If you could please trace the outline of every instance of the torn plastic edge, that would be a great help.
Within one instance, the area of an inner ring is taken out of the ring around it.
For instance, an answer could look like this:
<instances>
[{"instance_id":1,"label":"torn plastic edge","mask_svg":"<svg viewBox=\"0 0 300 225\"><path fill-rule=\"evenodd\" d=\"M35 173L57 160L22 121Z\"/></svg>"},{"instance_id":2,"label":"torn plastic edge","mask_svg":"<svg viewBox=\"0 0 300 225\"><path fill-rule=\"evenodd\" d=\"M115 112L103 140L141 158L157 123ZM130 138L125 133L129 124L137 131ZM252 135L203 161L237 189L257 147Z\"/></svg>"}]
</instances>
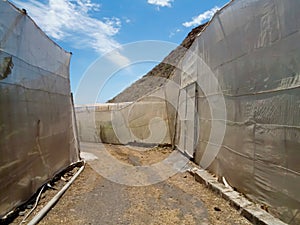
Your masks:
<instances>
[{"instance_id":1,"label":"torn plastic edge","mask_svg":"<svg viewBox=\"0 0 300 225\"><path fill-rule=\"evenodd\" d=\"M12 72L12 70L14 66L12 59L12 56L7 56L9 57L4 57L0 65L0 80L6 79Z\"/></svg>"}]
</instances>

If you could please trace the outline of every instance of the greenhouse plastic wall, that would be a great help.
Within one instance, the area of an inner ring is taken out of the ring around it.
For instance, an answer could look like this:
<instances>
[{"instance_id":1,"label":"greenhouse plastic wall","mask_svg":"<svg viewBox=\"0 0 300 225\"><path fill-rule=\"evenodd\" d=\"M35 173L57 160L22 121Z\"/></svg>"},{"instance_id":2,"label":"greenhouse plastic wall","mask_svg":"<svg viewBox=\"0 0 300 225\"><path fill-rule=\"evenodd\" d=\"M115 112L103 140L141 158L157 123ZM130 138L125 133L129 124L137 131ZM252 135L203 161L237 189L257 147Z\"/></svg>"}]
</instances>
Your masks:
<instances>
[{"instance_id":1,"label":"greenhouse plastic wall","mask_svg":"<svg viewBox=\"0 0 300 225\"><path fill-rule=\"evenodd\" d=\"M151 94L140 99L135 102L101 104L89 105L79 105L75 107L77 120L78 134L80 141L85 142L97 142L117 144L130 144L153 145L162 143L171 144L171 138L169 126L170 118L167 112L167 107L165 99L166 92L166 88L160 88Z\"/></svg>"},{"instance_id":2,"label":"greenhouse plastic wall","mask_svg":"<svg viewBox=\"0 0 300 225\"><path fill-rule=\"evenodd\" d=\"M45 183L53 178L53 176L71 164L79 160L76 138L73 125L74 121L70 90L69 71L70 53L65 52L45 35L25 13L6 1L0 0L0 131L1 135L0 140L0 218L26 201Z\"/></svg>"},{"instance_id":3,"label":"greenhouse plastic wall","mask_svg":"<svg viewBox=\"0 0 300 225\"><path fill-rule=\"evenodd\" d=\"M227 115L224 121L218 120L220 125L226 125L226 131L219 151L213 162L208 169L220 177L225 177L229 184L256 201L265 205L268 210L289 224L300 224L300 156L299 152L300 146L300 41L300 0L257 0L253 1L241 0L236 0L231 2L217 13L206 28L198 37L193 44L190 51L186 54L182 62L182 68L191 75L182 74L181 84L183 89L194 82L198 82L197 89L196 103L199 119L199 140L195 149L187 149L195 152L195 161L201 165L207 145L214 144L209 139L213 122L217 121L211 112L220 110L218 103L212 107L208 101L221 93L209 87L204 91L201 85L209 86L207 69L204 68L203 63L209 68L218 81L226 106Z\"/></svg>"},{"instance_id":4,"label":"greenhouse plastic wall","mask_svg":"<svg viewBox=\"0 0 300 225\"><path fill-rule=\"evenodd\" d=\"M113 129L111 119L112 121L112 111L119 110L125 107L130 104L130 101L125 103L109 103L105 104L83 105L76 105L75 108L77 121L78 135L80 141L85 142L99 142L97 143L103 142L115 144L120 144L120 142L117 138L115 134ZM103 137L101 139L100 133Z\"/></svg>"}]
</instances>

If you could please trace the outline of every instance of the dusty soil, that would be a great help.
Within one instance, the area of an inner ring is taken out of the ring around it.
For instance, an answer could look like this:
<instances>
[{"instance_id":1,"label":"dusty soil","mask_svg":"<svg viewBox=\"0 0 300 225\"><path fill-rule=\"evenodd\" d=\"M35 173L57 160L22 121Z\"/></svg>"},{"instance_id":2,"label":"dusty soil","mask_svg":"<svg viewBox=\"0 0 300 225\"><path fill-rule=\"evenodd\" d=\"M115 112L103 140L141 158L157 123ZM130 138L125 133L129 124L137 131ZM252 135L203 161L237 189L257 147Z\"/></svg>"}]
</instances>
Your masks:
<instances>
[{"instance_id":1,"label":"dusty soil","mask_svg":"<svg viewBox=\"0 0 300 225\"><path fill-rule=\"evenodd\" d=\"M163 182L153 185L141 187L134 187L118 184L110 181L102 177L97 173L87 164L84 170L55 206L39 224L113 224L214 224L252 224L243 217L234 208L230 207L229 203L209 190L203 185L195 181L193 176L187 172L181 172ZM126 163L134 165L139 164L143 165L153 163L163 159L172 151L170 148L154 148L146 150L141 148L137 151L124 146L107 145L106 147L113 156ZM13 222L17 224L21 221L22 215ZM43 197L41 201L39 208L46 203Z\"/></svg>"},{"instance_id":2,"label":"dusty soil","mask_svg":"<svg viewBox=\"0 0 300 225\"><path fill-rule=\"evenodd\" d=\"M156 163L165 159L172 151L171 147L167 146L161 147L145 148L147 147L134 147L130 146L114 145L109 145L108 152L117 159L122 161L128 164L136 166L148 165Z\"/></svg>"},{"instance_id":3,"label":"dusty soil","mask_svg":"<svg viewBox=\"0 0 300 225\"><path fill-rule=\"evenodd\" d=\"M36 196L32 196L34 197L28 201L26 205L21 206L17 213L18 213L19 216L13 216L12 221L9 220L2 223L6 224L27 224L45 205L55 196L57 192L63 188L63 187L72 177L79 169L79 167L75 167L71 169L66 171L53 179L49 184L51 186L45 186L41 191L41 189L37 192ZM34 207L36 203L36 197L40 194L39 200L38 203L34 209ZM32 211L31 213L29 212ZM29 215L28 217L26 216Z\"/></svg>"}]
</instances>

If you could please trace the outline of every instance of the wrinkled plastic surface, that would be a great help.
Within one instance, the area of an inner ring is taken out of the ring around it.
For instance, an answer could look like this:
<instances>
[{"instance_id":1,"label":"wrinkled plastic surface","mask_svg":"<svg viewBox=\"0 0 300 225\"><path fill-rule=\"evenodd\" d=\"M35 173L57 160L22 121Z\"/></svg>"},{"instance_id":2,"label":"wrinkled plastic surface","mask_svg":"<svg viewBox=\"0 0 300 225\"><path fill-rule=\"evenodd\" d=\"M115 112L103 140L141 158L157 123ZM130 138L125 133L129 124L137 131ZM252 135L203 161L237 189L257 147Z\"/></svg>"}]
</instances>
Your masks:
<instances>
[{"instance_id":1,"label":"wrinkled plastic surface","mask_svg":"<svg viewBox=\"0 0 300 225\"><path fill-rule=\"evenodd\" d=\"M289 224L300 224L300 153L300 10L300 0L257 0L253 1L241 0L234 0L217 13L195 41L191 47L192 55L189 51L184 58L182 68L193 76L182 74L181 85L183 89L191 83L197 81L209 86L206 71L200 66L193 54L198 55L209 67L218 81L225 99L227 114L225 136L218 155L208 169L220 177L224 176L231 185L255 201L265 204L271 212ZM207 100L215 95L214 91L204 93L198 85L197 103L200 125L199 141L196 149L188 149L189 152L194 150L196 155L196 162L200 163L209 140L213 118L211 113L212 109ZM216 104L214 110L218 110L219 105Z\"/></svg>"},{"instance_id":2,"label":"wrinkled plastic surface","mask_svg":"<svg viewBox=\"0 0 300 225\"><path fill-rule=\"evenodd\" d=\"M0 135L0 218L4 215L26 201L46 182L73 162L78 161L78 154L73 126L72 106L70 93L69 70L70 55L58 46L45 35L28 16L6 1L0 0Z\"/></svg>"},{"instance_id":3,"label":"wrinkled plastic surface","mask_svg":"<svg viewBox=\"0 0 300 225\"><path fill-rule=\"evenodd\" d=\"M79 139L84 142L98 142L118 144L128 144L133 143L150 145L164 143L171 144L171 139L169 127L169 116L167 113L167 107L165 99L165 90L164 88L152 93L152 96L147 96L142 98L135 102L121 103L114 103L91 105L85 105L75 106Z\"/></svg>"}]
</instances>

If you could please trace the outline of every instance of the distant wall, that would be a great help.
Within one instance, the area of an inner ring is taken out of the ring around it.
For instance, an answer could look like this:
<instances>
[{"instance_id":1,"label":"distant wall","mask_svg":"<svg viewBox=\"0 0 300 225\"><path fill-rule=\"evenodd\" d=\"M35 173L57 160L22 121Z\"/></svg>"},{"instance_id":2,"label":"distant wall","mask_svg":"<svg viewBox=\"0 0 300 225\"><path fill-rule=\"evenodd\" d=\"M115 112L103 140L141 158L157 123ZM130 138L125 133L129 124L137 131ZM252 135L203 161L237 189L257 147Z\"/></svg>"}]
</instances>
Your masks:
<instances>
[{"instance_id":1,"label":"distant wall","mask_svg":"<svg viewBox=\"0 0 300 225\"><path fill-rule=\"evenodd\" d=\"M160 90L156 95L144 97L135 102L127 103L118 103L98 104L87 106L76 106L77 123L79 136L80 140L86 142L98 142L118 144L126 144L130 143L145 144L171 143L171 139L169 127L169 118L167 112L167 108L165 100L160 95L164 95L164 92Z\"/></svg>"}]
</instances>

